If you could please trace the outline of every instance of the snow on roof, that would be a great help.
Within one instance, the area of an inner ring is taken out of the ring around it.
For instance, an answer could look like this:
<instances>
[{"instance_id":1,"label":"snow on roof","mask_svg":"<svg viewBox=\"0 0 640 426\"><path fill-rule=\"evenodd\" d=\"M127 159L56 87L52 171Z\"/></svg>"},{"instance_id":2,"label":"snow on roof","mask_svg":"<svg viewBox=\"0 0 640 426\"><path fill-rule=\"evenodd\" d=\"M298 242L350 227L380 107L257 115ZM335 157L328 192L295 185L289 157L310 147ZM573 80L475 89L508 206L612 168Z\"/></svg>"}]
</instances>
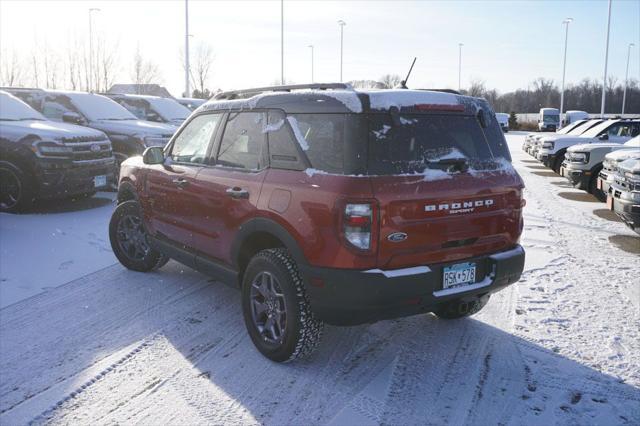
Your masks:
<instances>
[{"instance_id":1,"label":"snow on roof","mask_svg":"<svg viewBox=\"0 0 640 426\"><path fill-rule=\"evenodd\" d=\"M392 107L396 107L399 109L403 107L412 107L418 104L459 105L458 96L450 93L442 92L415 90L397 89L395 90L382 90L378 91L374 90L366 91L369 96L371 109L378 109L386 110Z\"/></svg>"}]
</instances>

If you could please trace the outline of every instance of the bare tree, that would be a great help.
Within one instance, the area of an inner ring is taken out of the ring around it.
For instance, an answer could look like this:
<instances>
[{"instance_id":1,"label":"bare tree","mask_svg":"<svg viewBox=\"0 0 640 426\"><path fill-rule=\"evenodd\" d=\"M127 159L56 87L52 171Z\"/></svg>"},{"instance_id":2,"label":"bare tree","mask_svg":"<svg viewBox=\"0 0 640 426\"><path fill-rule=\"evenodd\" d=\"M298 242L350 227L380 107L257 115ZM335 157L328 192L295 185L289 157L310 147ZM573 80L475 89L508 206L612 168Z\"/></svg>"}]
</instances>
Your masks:
<instances>
[{"instance_id":1,"label":"bare tree","mask_svg":"<svg viewBox=\"0 0 640 426\"><path fill-rule=\"evenodd\" d=\"M470 96L475 97L484 97L486 93L486 89L484 81L477 79L475 79L471 81L467 94Z\"/></svg>"},{"instance_id":2,"label":"bare tree","mask_svg":"<svg viewBox=\"0 0 640 426\"><path fill-rule=\"evenodd\" d=\"M160 78L160 71L158 65L151 61L144 58L138 45L134 56L132 72L131 73L131 78L134 84L139 85L144 84L148 84L154 81L158 81Z\"/></svg>"},{"instance_id":3,"label":"bare tree","mask_svg":"<svg viewBox=\"0 0 640 426\"><path fill-rule=\"evenodd\" d=\"M106 92L114 83L119 66L118 57L118 42L110 42L103 36L97 38L95 50L96 50L95 79L97 90Z\"/></svg>"},{"instance_id":4,"label":"bare tree","mask_svg":"<svg viewBox=\"0 0 640 426\"><path fill-rule=\"evenodd\" d=\"M208 83L211 69L214 59L213 50L210 44L204 42L200 42L195 49L195 57L190 68L191 77L195 84L197 90L201 93L205 93L205 87Z\"/></svg>"},{"instance_id":5,"label":"bare tree","mask_svg":"<svg viewBox=\"0 0 640 426\"><path fill-rule=\"evenodd\" d=\"M382 87L386 89L390 89L398 87L400 84L402 79L399 75L395 74L386 74L381 77L380 78L380 83Z\"/></svg>"},{"instance_id":6,"label":"bare tree","mask_svg":"<svg viewBox=\"0 0 640 426\"><path fill-rule=\"evenodd\" d=\"M24 64L16 51L12 50L11 51L5 50L0 53L0 84L4 86L19 86L23 84L23 76L25 71Z\"/></svg>"}]
</instances>

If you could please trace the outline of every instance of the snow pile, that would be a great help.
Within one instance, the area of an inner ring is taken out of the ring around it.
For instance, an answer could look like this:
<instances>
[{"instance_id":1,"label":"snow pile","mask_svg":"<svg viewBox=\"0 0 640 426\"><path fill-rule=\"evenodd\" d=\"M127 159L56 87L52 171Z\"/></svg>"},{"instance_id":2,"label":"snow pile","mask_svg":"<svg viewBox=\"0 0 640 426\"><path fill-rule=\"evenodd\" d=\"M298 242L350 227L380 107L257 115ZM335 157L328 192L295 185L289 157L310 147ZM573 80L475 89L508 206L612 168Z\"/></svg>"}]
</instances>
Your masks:
<instances>
[{"instance_id":1,"label":"snow pile","mask_svg":"<svg viewBox=\"0 0 640 426\"><path fill-rule=\"evenodd\" d=\"M262 133L266 133L278 131L284 124L284 120L282 119L274 123L268 124L265 125L262 131Z\"/></svg>"}]
</instances>

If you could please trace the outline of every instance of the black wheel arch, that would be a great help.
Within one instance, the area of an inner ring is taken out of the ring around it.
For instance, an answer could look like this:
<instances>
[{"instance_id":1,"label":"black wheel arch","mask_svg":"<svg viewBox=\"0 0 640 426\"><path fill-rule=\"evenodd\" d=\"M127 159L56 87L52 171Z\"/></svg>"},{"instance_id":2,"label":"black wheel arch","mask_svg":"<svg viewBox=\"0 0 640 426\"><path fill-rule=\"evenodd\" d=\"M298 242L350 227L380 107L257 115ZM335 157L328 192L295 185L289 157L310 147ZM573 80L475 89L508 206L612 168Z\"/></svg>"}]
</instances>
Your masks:
<instances>
[{"instance_id":1,"label":"black wheel arch","mask_svg":"<svg viewBox=\"0 0 640 426\"><path fill-rule=\"evenodd\" d=\"M231 257L234 268L239 272L239 282L241 282L244 271L252 256L265 249L274 248L286 248L294 260L299 264L306 264L307 262L303 252L295 238L281 225L272 219L260 217L251 219L241 225L231 246Z\"/></svg>"},{"instance_id":2,"label":"black wheel arch","mask_svg":"<svg viewBox=\"0 0 640 426\"><path fill-rule=\"evenodd\" d=\"M124 181L119 184L118 188L117 205L127 201L138 201L138 196L134 186L130 181Z\"/></svg>"}]
</instances>

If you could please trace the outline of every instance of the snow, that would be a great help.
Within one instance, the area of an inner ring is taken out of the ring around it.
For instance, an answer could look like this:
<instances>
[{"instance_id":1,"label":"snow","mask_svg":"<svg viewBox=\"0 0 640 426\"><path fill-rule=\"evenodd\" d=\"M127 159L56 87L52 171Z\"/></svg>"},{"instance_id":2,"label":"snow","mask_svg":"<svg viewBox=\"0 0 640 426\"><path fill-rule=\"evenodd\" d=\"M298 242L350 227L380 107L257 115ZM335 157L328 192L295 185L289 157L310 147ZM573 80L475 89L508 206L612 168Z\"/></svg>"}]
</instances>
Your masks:
<instances>
[{"instance_id":1,"label":"snow","mask_svg":"<svg viewBox=\"0 0 640 426\"><path fill-rule=\"evenodd\" d=\"M262 131L264 133L274 132L279 130L284 124L284 119L282 119L274 123L268 124L265 125Z\"/></svg>"},{"instance_id":2,"label":"snow","mask_svg":"<svg viewBox=\"0 0 640 426\"><path fill-rule=\"evenodd\" d=\"M292 116L287 116L287 119L293 131L295 137L302 150L306 151L310 148L307 142L298 125L298 122L296 118Z\"/></svg>"},{"instance_id":3,"label":"snow","mask_svg":"<svg viewBox=\"0 0 640 426\"><path fill-rule=\"evenodd\" d=\"M540 164L519 149L524 135L514 132L507 135L515 167L526 183L525 229L521 242L526 250L525 271L521 281L494 295L482 311L465 320L445 321L428 314L354 327L327 327L320 348L311 360L281 366L265 359L254 348L244 328L239 292L173 261L155 273L130 272L115 262L105 237L112 204L85 209L18 216L0 215L1 276L3 293L16 295L0 311L0 424L217 424L234 425L257 424L359 424L539 425L560 424L601 425L640 424L640 290L638 286L640 239L591 196L570 186L565 179L540 169ZM74 273L58 268L66 260L73 260ZM27 291L19 288L26 282L34 287ZM23 281L14 279L18 270Z\"/></svg>"},{"instance_id":4,"label":"snow","mask_svg":"<svg viewBox=\"0 0 640 426\"><path fill-rule=\"evenodd\" d=\"M116 102L104 96L91 93L64 91L54 92L62 94L68 97L76 108L84 115L91 120L138 120L135 116Z\"/></svg>"},{"instance_id":5,"label":"snow","mask_svg":"<svg viewBox=\"0 0 640 426\"><path fill-rule=\"evenodd\" d=\"M412 107L419 104L455 105L459 104L458 99L454 94L442 92L420 91L402 89L396 90L368 91L371 109L383 110L387 110L392 107L400 108L405 107Z\"/></svg>"}]
</instances>

